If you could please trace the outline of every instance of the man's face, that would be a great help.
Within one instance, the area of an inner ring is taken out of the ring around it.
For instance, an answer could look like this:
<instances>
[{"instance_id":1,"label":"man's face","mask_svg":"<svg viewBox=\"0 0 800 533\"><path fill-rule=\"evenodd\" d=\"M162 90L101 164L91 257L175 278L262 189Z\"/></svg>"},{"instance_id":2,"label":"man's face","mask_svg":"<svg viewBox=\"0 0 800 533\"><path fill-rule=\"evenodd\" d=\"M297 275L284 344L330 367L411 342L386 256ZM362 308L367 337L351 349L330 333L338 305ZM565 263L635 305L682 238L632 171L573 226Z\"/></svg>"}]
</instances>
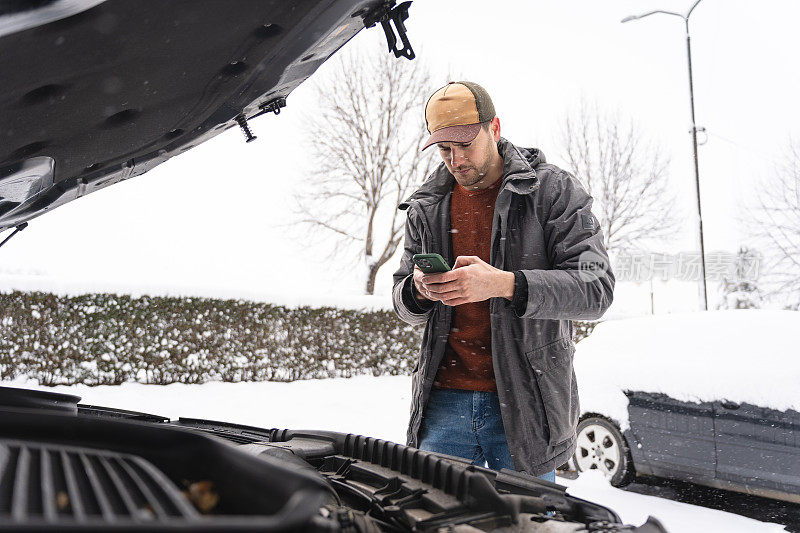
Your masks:
<instances>
[{"instance_id":1,"label":"man's face","mask_svg":"<svg viewBox=\"0 0 800 533\"><path fill-rule=\"evenodd\" d=\"M492 124L488 131L482 127L475 139L469 143L442 142L437 144L439 153L448 169L460 185L468 189L485 177L497 152L496 142L494 138Z\"/></svg>"}]
</instances>

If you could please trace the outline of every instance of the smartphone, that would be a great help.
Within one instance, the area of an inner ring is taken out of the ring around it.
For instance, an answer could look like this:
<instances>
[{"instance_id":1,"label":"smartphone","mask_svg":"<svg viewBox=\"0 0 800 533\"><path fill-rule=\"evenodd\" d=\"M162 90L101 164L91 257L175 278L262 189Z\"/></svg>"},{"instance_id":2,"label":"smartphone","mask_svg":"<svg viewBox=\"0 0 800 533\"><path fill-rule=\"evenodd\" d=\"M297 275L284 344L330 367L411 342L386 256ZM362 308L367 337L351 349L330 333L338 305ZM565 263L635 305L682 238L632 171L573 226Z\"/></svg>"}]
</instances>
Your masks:
<instances>
[{"instance_id":1,"label":"smartphone","mask_svg":"<svg viewBox=\"0 0 800 533\"><path fill-rule=\"evenodd\" d=\"M430 253L426 254L415 254L412 259L417 266L425 273L443 273L451 270L451 268L440 254L436 253Z\"/></svg>"}]
</instances>

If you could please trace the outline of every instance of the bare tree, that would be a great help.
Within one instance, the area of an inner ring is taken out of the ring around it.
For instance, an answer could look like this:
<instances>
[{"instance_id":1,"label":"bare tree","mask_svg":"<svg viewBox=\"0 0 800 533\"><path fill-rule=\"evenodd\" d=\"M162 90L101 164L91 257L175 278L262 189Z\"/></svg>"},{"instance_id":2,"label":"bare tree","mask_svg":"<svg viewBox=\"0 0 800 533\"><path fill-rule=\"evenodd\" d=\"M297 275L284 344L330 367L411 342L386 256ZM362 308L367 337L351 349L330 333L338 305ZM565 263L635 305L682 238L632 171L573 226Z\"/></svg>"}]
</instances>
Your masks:
<instances>
[{"instance_id":1,"label":"bare tree","mask_svg":"<svg viewBox=\"0 0 800 533\"><path fill-rule=\"evenodd\" d=\"M668 158L664 157L658 147L646 141L641 127L632 120L625 120L616 112L602 112L596 105L591 108L584 100L577 111L566 114L560 133L560 143L566 159L576 177L581 180L595 201L593 210L598 217L604 234L605 245L610 252L645 248L647 244L674 234L678 228L675 200L668 190L667 177Z\"/></svg>"},{"instance_id":2,"label":"bare tree","mask_svg":"<svg viewBox=\"0 0 800 533\"><path fill-rule=\"evenodd\" d=\"M768 284L767 296L794 297L799 303L800 289L800 144L790 142L784 164L777 167L773 176L759 184L759 189L755 196L755 207L748 208L749 215L744 222L749 223L751 231L761 243L768 260L764 277Z\"/></svg>"},{"instance_id":3,"label":"bare tree","mask_svg":"<svg viewBox=\"0 0 800 533\"><path fill-rule=\"evenodd\" d=\"M432 89L430 73L419 60L409 61L397 59L376 47L376 52L351 52L335 59L333 74L321 85L316 85L315 92L322 111L307 121L309 132L313 135L312 158L314 165L309 187L296 196L300 220L306 225L324 230L337 237L334 253L357 246L366 270L365 294L373 294L378 271L395 253L403 238L405 218L396 208L433 169L432 152L420 153L426 135L423 111L426 98Z\"/></svg>"}]
</instances>

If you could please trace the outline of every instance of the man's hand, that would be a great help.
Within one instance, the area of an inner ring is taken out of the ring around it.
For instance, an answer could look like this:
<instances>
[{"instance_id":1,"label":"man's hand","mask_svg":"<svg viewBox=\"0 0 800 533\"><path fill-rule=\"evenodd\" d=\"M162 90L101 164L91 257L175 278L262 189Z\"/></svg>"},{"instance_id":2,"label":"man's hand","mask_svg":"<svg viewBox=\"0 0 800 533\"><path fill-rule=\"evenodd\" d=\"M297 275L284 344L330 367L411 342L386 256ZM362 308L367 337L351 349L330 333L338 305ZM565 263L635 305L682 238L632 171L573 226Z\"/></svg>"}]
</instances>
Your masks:
<instances>
[{"instance_id":1,"label":"man's hand","mask_svg":"<svg viewBox=\"0 0 800 533\"><path fill-rule=\"evenodd\" d=\"M419 278L421 283L416 285L420 294L428 299L441 301L446 305L453 306L467 303L483 301L493 297L503 297L509 300L513 300L514 286L514 274L493 267L476 256L459 256L456 260L453 270L444 273L434 274L425 274L420 272ZM415 268L414 279L417 284L418 273Z\"/></svg>"},{"instance_id":2,"label":"man's hand","mask_svg":"<svg viewBox=\"0 0 800 533\"><path fill-rule=\"evenodd\" d=\"M413 279L416 291L415 291L414 295L417 301L421 303L427 301L431 301L425 294L422 280L424 275L425 275L419 267L415 265L413 275Z\"/></svg>"}]
</instances>

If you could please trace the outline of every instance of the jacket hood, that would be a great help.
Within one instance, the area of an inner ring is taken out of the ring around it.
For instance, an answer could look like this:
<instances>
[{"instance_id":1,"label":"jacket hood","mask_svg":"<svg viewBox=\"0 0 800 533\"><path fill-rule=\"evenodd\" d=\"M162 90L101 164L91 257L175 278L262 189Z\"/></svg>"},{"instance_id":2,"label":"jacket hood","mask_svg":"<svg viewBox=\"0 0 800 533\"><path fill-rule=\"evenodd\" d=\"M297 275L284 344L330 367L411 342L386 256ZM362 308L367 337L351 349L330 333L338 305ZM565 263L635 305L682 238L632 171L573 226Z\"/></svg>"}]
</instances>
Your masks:
<instances>
[{"instance_id":1,"label":"jacket hood","mask_svg":"<svg viewBox=\"0 0 800 533\"><path fill-rule=\"evenodd\" d=\"M529 194L538 188L539 181L536 176L535 167L546 162L545 156L540 149L517 147L502 136L497 144L499 152L503 159L504 163L503 167L502 188L506 188L518 194ZM418 190L401 203L397 208L404 210L408 208L411 202L417 202L428 205L441 201L446 195L452 191L455 179L443 162L430 174L430 175Z\"/></svg>"}]
</instances>

